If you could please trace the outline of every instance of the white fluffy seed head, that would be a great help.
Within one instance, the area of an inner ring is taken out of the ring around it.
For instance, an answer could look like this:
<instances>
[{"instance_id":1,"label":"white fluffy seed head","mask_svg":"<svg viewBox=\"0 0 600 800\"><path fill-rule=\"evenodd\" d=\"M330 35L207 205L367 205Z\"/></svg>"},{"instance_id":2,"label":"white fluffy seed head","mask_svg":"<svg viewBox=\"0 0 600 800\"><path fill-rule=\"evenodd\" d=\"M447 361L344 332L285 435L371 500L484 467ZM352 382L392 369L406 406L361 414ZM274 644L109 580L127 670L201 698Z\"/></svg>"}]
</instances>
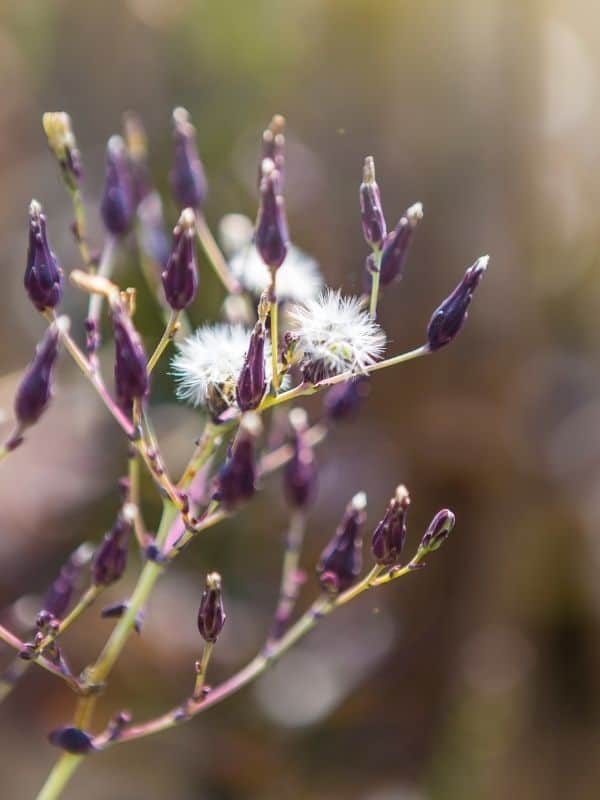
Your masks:
<instances>
[{"instance_id":1,"label":"white fluffy seed head","mask_svg":"<svg viewBox=\"0 0 600 800\"><path fill-rule=\"evenodd\" d=\"M314 382L346 372L357 374L363 373L368 366L379 360L384 355L386 336L380 326L370 317L358 297L343 297L339 291L328 290L317 299L309 301L305 305L292 308L289 315L291 327L301 354L303 372L307 380Z\"/></svg>"},{"instance_id":2,"label":"white fluffy seed head","mask_svg":"<svg viewBox=\"0 0 600 800\"><path fill-rule=\"evenodd\" d=\"M276 273L276 294L280 302L305 303L318 296L324 286L317 262L298 248L290 244L285 260ZM270 272L253 244L249 244L233 256L229 262L232 273L246 290L257 297L270 286L271 278Z\"/></svg>"}]
</instances>

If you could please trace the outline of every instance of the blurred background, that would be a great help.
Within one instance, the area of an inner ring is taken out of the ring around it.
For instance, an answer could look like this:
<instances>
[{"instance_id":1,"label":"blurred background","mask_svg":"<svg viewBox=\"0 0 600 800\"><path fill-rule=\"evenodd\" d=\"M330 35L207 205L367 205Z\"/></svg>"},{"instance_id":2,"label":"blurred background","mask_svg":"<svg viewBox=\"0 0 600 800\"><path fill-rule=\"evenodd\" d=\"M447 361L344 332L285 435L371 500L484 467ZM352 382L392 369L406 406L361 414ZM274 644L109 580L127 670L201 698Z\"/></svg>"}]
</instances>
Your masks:
<instances>
[{"instance_id":1,"label":"blurred background","mask_svg":"<svg viewBox=\"0 0 600 800\"><path fill-rule=\"evenodd\" d=\"M390 225L414 201L423 201L425 216L416 235L403 282L384 294L380 316L396 353L420 344L431 312L479 254L490 253L491 261L463 333L452 346L433 357L378 374L356 421L337 425L319 451L320 493L310 517L303 605L316 593L313 566L352 493L366 490L372 528L399 481L411 489L410 545L415 547L432 514L444 505L456 510L458 523L450 543L418 575L368 595L332 617L257 684L183 728L88 759L64 798L171 800L452 800L460 798L597 798L600 703L600 486L600 379L598 363L600 149L600 13L588 0L421 0L297 0L293 3L192 0L3 1L0 10L0 73L4 75L0 119L0 223L2 290L0 297L0 400L8 433L15 385L45 327L23 293L28 201L36 196L47 210L51 241L66 270L79 264L69 231L71 208L40 126L42 112L61 109L71 113L85 166L85 195L94 245L103 242L98 210L106 139L120 129L123 112L134 107L149 129L153 178L164 193L170 225L176 215L168 195L172 107L185 105L193 115L210 186L206 215L213 227L227 211L256 212L255 182L260 134L275 111L288 117L287 196L292 239L319 261L330 285L359 293L365 254L356 197L363 156L373 153ZM79 541L98 541L118 509L117 479L124 473L126 445L92 391L63 357L53 406L22 447L3 464L0 491L0 616L24 637L36 602ZM225 678L251 658L264 639L276 598L286 514L279 476L272 476L250 508L209 534L163 579L148 609L142 636L129 644L101 706L98 725L124 706L140 719L160 713L188 694L200 643L194 621L206 570L223 572L229 618L211 667L210 682ZM4 797L33 797L56 756L46 732L71 719L73 699L60 683L34 667L3 705L0 720ZM197 413L174 402L172 381L165 375L155 382L153 416L173 471L181 467L201 424ZM82 668L97 653L111 626L95 610L64 639L71 661ZM138 323L149 346L160 336L160 318L126 249L118 280L140 288ZM202 261L202 288L193 312L195 321L218 319L222 290ZM62 305L80 338L83 300L70 288ZM139 565L134 552L127 581L110 590L111 600L123 599ZM149 520L157 518L158 501L150 483L144 488ZM310 405L311 419L321 414L318 400ZM3 647L0 668L12 659Z\"/></svg>"}]
</instances>

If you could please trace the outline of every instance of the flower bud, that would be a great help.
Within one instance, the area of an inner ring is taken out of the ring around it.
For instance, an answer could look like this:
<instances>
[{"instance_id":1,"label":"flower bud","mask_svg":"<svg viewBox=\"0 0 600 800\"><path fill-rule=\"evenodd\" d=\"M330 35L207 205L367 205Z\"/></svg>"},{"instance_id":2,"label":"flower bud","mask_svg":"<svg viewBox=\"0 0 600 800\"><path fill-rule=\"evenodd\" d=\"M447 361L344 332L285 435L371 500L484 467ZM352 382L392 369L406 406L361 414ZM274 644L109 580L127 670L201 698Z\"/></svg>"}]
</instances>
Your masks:
<instances>
[{"instance_id":1,"label":"flower bud","mask_svg":"<svg viewBox=\"0 0 600 800\"><path fill-rule=\"evenodd\" d=\"M195 214L191 208L186 208L181 214L178 222L173 231L173 246L165 269L162 274L163 287L167 301L172 309L179 311L184 309L192 303L196 295L198 287L198 276L195 251Z\"/></svg>"},{"instance_id":2,"label":"flower bud","mask_svg":"<svg viewBox=\"0 0 600 800\"><path fill-rule=\"evenodd\" d=\"M115 344L115 378L116 392L120 403L124 409L129 409L135 398L143 399L149 391L149 381L146 364L147 360L145 351L140 337L129 316L120 304L114 304L111 314Z\"/></svg>"},{"instance_id":3,"label":"flower bud","mask_svg":"<svg viewBox=\"0 0 600 800\"><path fill-rule=\"evenodd\" d=\"M171 245L167 233L164 218L162 201L158 192L152 191L144 197L137 209L139 224L139 233L141 247L145 254L162 269L166 268L171 252Z\"/></svg>"},{"instance_id":4,"label":"flower bud","mask_svg":"<svg viewBox=\"0 0 600 800\"><path fill-rule=\"evenodd\" d=\"M421 203L416 203L407 210L391 233L387 236L383 245L380 268L380 285L384 287L401 278L403 269L416 226L423 216L423 212Z\"/></svg>"},{"instance_id":5,"label":"flower bud","mask_svg":"<svg viewBox=\"0 0 600 800\"><path fill-rule=\"evenodd\" d=\"M63 291L63 274L55 255L51 250L47 235L46 224L46 218L42 211L42 207L36 200L32 200L29 209L29 243L26 268L24 279L24 284L30 299L36 308L41 311L48 308L55 308L61 300Z\"/></svg>"},{"instance_id":6,"label":"flower bud","mask_svg":"<svg viewBox=\"0 0 600 800\"><path fill-rule=\"evenodd\" d=\"M153 191L147 161L147 136L141 119L134 111L127 111L123 117L123 128L129 163L134 203L136 207Z\"/></svg>"},{"instance_id":7,"label":"flower bud","mask_svg":"<svg viewBox=\"0 0 600 800\"><path fill-rule=\"evenodd\" d=\"M289 416L294 433L293 446L293 456L287 464L284 471L284 490L289 504L295 508L304 508L311 502L315 494L317 482L317 473L313 449L307 440L306 431L308 426L306 412L300 408L294 408Z\"/></svg>"},{"instance_id":8,"label":"flower bud","mask_svg":"<svg viewBox=\"0 0 600 800\"><path fill-rule=\"evenodd\" d=\"M239 408L244 412L257 408L262 400L266 389L265 362L264 350L265 346L265 328L263 320L258 320L252 332L248 349L243 366L240 372L236 389L236 397Z\"/></svg>"},{"instance_id":9,"label":"flower bud","mask_svg":"<svg viewBox=\"0 0 600 800\"><path fill-rule=\"evenodd\" d=\"M53 372L58 353L58 345L60 332L68 328L68 321L67 317L61 317L57 322L50 326L36 349L34 357L27 369L18 387L14 403L15 414L19 427L22 429L35 424L47 408L52 395Z\"/></svg>"},{"instance_id":10,"label":"flower bud","mask_svg":"<svg viewBox=\"0 0 600 800\"><path fill-rule=\"evenodd\" d=\"M381 565L391 566L399 562L400 557L407 534L406 523L407 511L410 504L409 494L405 486L401 485L396 490L395 495L391 500L384 516L375 529L372 539L372 551L375 561Z\"/></svg>"},{"instance_id":11,"label":"flower bud","mask_svg":"<svg viewBox=\"0 0 600 800\"><path fill-rule=\"evenodd\" d=\"M255 451L255 441L261 430L260 418L253 412L248 412L242 419L239 430L229 456L217 475L216 484L213 499L219 501L226 510L232 510L242 502L250 499L255 494L257 475L257 469Z\"/></svg>"},{"instance_id":12,"label":"flower bud","mask_svg":"<svg viewBox=\"0 0 600 800\"><path fill-rule=\"evenodd\" d=\"M259 166L258 181L259 190L262 177L262 161L269 159L273 162L280 175L281 186L283 186L284 152L285 140L284 132L285 124L285 118L280 115L274 115L267 129L263 132L262 141L262 159Z\"/></svg>"},{"instance_id":13,"label":"flower bud","mask_svg":"<svg viewBox=\"0 0 600 800\"><path fill-rule=\"evenodd\" d=\"M106 229L115 236L120 236L126 233L131 225L135 208L134 190L131 169L125 144L121 137L115 135L110 138L107 145L105 182L101 206L101 213Z\"/></svg>"},{"instance_id":14,"label":"flower bud","mask_svg":"<svg viewBox=\"0 0 600 800\"><path fill-rule=\"evenodd\" d=\"M87 753L94 749L93 741L89 734L78 728L73 726L65 726L52 731L48 736L50 743L72 754L82 755Z\"/></svg>"},{"instance_id":15,"label":"flower bud","mask_svg":"<svg viewBox=\"0 0 600 800\"><path fill-rule=\"evenodd\" d=\"M202 596L198 614L197 623L200 634L205 641L209 643L215 643L223 628L226 618L223 604L221 586L221 577L218 573L214 572L207 575L205 587Z\"/></svg>"},{"instance_id":16,"label":"flower bud","mask_svg":"<svg viewBox=\"0 0 600 800\"><path fill-rule=\"evenodd\" d=\"M53 618L59 620L63 618L70 604L78 580L84 567L89 561L91 549L86 542L77 548L62 567L59 574L45 594L42 606L43 612Z\"/></svg>"},{"instance_id":17,"label":"flower bud","mask_svg":"<svg viewBox=\"0 0 600 800\"><path fill-rule=\"evenodd\" d=\"M386 224L381 203L380 190L375 178L375 167L373 158L369 156L365 159L363 171L363 181L360 187L360 204L363 232L366 242L372 247L380 248L386 235Z\"/></svg>"},{"instance_id":18,"label":"flower bud","mask_svg":"<svg viewBox=\"0 0 600 800\"><path fill-rule=\"evenodd\" d=\"M447 539L455 524L455 516L453 512L448 509L441 509L434 517L428 527L420 543L419 549L432 552L438 549Z\"/></svg>"},{"instance_id":19,"label":"flower bud","mask_svg":"<svg viewBox=\"0 0 600 800\"><path fill-rule=\"evenodd\" d=\"M324 589L333 593L344 591L350 587L359 575L362 567L362 530L366 517L366 495L362 492L354 496L347 508L333 539L323 552L317 567L317 572L321 584Z\"/></svg>"},{"instance_id":20,"label":"flower bud","mask_svg":"<svg viewBox=\"0 0 600 800\"><path fill-rule=\"evenodd\" d=\"M281 190L281 177L273 161L269 159L264 159L261 166L262 174L260 185L260 202L255 235L255 243L258 251L264 263L271 269L276 269L284 262L287 252L289 239L285 211L284 199Z\"/></svg>"},{"instance_id":21,"label":"flower bud","mask_svg":"<svg viewBox=\"0 0 600 800\"><path fill-rule=\"evenodd\" d=\"M358 411L362 401L369 391L369 382L367 377L363 376L357 376L343 383L336 384L325 393L324 404L325 412L330 420L338 422L354 416Z\"/></svg>"},{"instance_id":22,"label":"flower bud","mask_svg":"<svg viewBox=\"0 0 600 800\"><path fill-rule=\"evenodd\" d=\"M124 507L124 511L119 513L111 530L107 533L95 553L92 565L92 578L95 585L100 586L107 586L119 580L124 573L127 563L129 538L132 531L132 520Z\"/></svg>"},{"instance_id":23,"label":"flower bud","mask_svg":"<svg viewBox=\"0 0 600 800\"><path fill-rule=\"evenodd\" d=\"M427 329L427 337L429 350L434 351L450 343L458 333L464 324L468 316L468 308L471 302L473 294L486 270L489 259L489 256L482 256L471 267L467 269L463 278L460 283L452 293L436 310L432 316Z\"/></svg>"},{"instance_id":24,"label":"flower bud","mask_svg":"<svg viewBox=\"0 0 600 800\"><path fill-rule=\"evenodd\" d=\"M65 184L72 190L76 188L82 176L82 167L80 154L72 128L70 116L65 112L45 112L42 118L42 123L50 148L53 152L59 164Z\"/></svg>"},{"instance_id":25,"label":"flower bud","mask_svg":"<svg viewBox=\"0 0 600 800\"><path fill-rule=\"evenodd\" d=\"M191 208L199 211L203 206L207 190L206 180L203 167L198 154L196 142L196 133L188 112L183 108L176 108L173 113L174 139L174 155L173 168L171 172L171 184L174 197L180 208Z\"/></svg>"}]
</instances>

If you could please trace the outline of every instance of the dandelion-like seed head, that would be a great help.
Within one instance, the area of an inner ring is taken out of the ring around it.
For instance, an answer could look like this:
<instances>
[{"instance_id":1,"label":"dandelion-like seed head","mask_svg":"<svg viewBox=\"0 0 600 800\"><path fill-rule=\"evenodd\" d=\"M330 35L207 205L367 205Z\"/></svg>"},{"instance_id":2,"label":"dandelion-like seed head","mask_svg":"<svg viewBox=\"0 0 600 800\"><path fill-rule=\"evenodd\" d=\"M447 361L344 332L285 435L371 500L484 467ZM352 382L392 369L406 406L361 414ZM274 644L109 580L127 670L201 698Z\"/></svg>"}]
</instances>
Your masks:
<instances>
[{"instance_id":1,"label":"dandelion-like seed head","mask_svg":"<svg viewBox=\"0 0 600 800\"><path fill-rule=\"evenodd\" d=\"M218 323L201 327L178 346L178 351L171 363L171 370L177 384L177 396L197 406L208 406L217 416L228 408L236 405L236 388L239 377L250 342L251 330L240 324ZM265 346L265 372L267 380L271 380L270 346Z\"/></svg>"},{"instance_id":2,"label":"dandelion-like seed head","mask_svg":"<svg viewBox=\"0 0 600 800\"><path fill-rule=\"evenodd\" d=\"M301 365L305 379L315 383L328 377L347 372L359 374L383 356L386 340L385 332L368 314L357 297L343 297L339 291L328 290L318 298L290 309L290 320L297 347L301 355Z\"/></svg>"},{"instance_id":3,"label":"dandelion-like seed head","mask_svg":"<svg viewBox=\"0 0 600 800\"><path fill-rule=\"evenodd\" d=\"M304 304L318 296L322 290L323 282L317 262L297 247L290 244L285 260L277 272L276 283L276 292L278 301ZM262 259L255 246L251 243L235 254L230 261L230 269L245 290L257 297L271 285L271 272Z\"/></svg>"}]
</instances>

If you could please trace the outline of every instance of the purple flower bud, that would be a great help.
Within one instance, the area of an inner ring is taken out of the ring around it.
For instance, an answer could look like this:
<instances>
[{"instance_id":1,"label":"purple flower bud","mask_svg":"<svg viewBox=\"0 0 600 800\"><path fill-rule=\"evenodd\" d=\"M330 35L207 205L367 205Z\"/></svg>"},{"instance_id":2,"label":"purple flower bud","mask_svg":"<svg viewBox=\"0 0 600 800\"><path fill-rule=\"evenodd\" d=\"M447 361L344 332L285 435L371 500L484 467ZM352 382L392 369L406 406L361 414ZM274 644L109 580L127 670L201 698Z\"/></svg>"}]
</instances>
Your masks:
<instances>
[{"instance_id":1,"label":"purple flower bud","mask_svg":"<svg viewBox=\"0 0 600 800\"><path fill-rule=\"evenodd\" d=\"M307 417L304 409L294 408L290 414L290 421L294 431L293 450L293 456L287 464L284 471L284 487L287 500L292 507L304 508L313 500L317 487L317 473L313 449L307 440L306 434L307 426Z\"/></svg>"},{"instance_id":2,"label":"purple flower bud","mask_svg":"<svg viewBox=\"0 0 600 800\"><path fill-rule=\"evenodd\" d=\"M274 115L267 129L263 132L262 141L262 157L258 172L258 184L259 190L263 174L262 164L265 159L270 159L274 164L280 175L280 184L283 188L284 153L285 139L284 135L285 119L282 115Z\"/></svg>"},{"instance_id":3,"label":"purple flower bud","mask_svg":"<svg viewBox=\"0 0 600 800\"><path fill-rule=\"evenodd\" d=\"M48 736L50 743L70 753L75 754L82 755L87 753L94 749L93 740L87 733L76 727L72 726L67 726L54 730Z\"/></svg>"},{"instance_id":4,"label":"purple flower bud","mask_svg":"<svg viewBox=\"0 0 600 800\"><path fill-rule=\"evenodd\" d=\"M226 618L223 604L221 586L221 577L218 573L214 572L207 575L205 587L202 596L198 614L197 623L200 634L205 641L211 643L215 643L223 628Z\"/></svg>"},{"instance_id":5,"label":"purple flower bud","mask_svg":"<svg viewBox=\"0 0 600 800\"><path fill-rule=\"evenodd\" d=\"M237 382L236 395L239 408L244 412L258 407L265 393L266 385L264 348L265 344L265 325L260 319L256 324L250 338L248 350Z\"/></svg>"},{"instance_id":6,"label":"purple flower bud","mask_svg":"<svg viewBox=\"0 0 600 800\"><path fill-rule=\"evenodd\" d=\"M325 412L330 420L338 422L352 417L357 413L362 402L369 392L369 381L367 377L363 376L358 376L353 378L346 382L335 385L325 393L324 404Z\"/></svg>"},{"instance_id":7,"label":"purple flower bud","mask_svg":"<svg viewBox=\"0 0 600 800\"><path fill-rule=\"evenodd\" d=\"M451 342L461 329L468 316L468 308L471 302L473 294L486 270L489 259L489 256L482 256L471 267L467 269L463 278L460 283L452 293L436 310L432 316L427 329L428 348L432 351L437 350Z\"/></svg>"},{"instance_id":8,"label":"purple flower bud","mask_svg":"<svg viewBox=\"0 0 600 800\"><path fill-rule=\"evenodd\" d=\"M448 509L441 509L434 517L428 527L420 543L420 549L432 552L438 549L447 539L455 524L455 516L453 512Z\"/></svg>"},{"instance_id":9,"label":"purple flower bud","mask_svg":"<svg viewBox=\"0 0 600 800\"><path fill-rule=\"evenodd\" d=\"M32 200L29 207L29 243L24 282L25 287L30 299L36 308L41 311L47 308L55 308L61 300L63 291L63 274L55 255L51 250L47 235L46 218L42 211L41 205L36 201Z\"/></svg>"},{"instance_id":10,"label":"purple flower bud","mask_svg":"<svg viewBox=\"0 0 600 800\"><path fill-rule=\"evenodd\" d=\"M416 203L407 210L391 233L387 236L383 245L380 268L380 285L384 287L390 285L393 281L401 279L403 269L416 226L423 216L423 212L421 203ZM370 272L367 268L368 286L370 290Z\"/></svg>"},{"instance_id":11,"label":"purple flower bud","mask_svg":"<svg viewBox=\"0 0 600 800\"><path fill-rule=\"evenodd\" d=\"M57 577L48 589L45 595L42 606L42 612L52 618L59 620L63 618L69 606L77 583L83 569L89 560L90 547L86 544L78 547L70 556Z\"/></svg>"},{"instance_id":12,"label":"purple flower bud","mask_svg":"<svg viewBox=\"0 0 600 800\"><path fill-rule=\"evenodd\" d=\"M274 163L269 159L264 159L261 166L262 174L260 185L260 202L255 235L255 243L259 253L265 264L272 269L278 268L284 262L287 252L289 240L283 195L281 193L281 176Z\"/></svg>"},{"instance_id":13,"label":"purple flower bud","mask_svg":"<svg viewBox=\"0 0 600 800\"><path fill-rule=\"evenodd\" d=\"M226 510L232 510L242 502L250 499L254 494L256 489L257 469L255 451L255 439L259 435L261 428L260 418L252 412L248 412L243 418L236 438L228 458L218 473L213 498L221 503Z\"/></svg>"},{"instance_id":14,"label":"purple flower bud","mask_svg":"<svg viewBox=\"0 0 600 800\"><path fill-rule=\"evenodd\" d=\"M59 333L69 327L67 317L61 317L58 321L48 328L42 340L38 345L33 359L27 369L18 387L14 403L15 414L18 424L21 429L28 427L36 423L46 409L52 396L52 385L54 368L58 353Z\"/></svg>"},{"instance_id":15,"label":"purple flower bud","mask_svg":"<svg viewBox=\"0 0 600 800\"><path fill-rule=\"evenodd\" d=\"M165 269L162 274L163 287L167 301L172 308L179 311L184 309L192 303L196 295L198 287L198 274L196 265L195 246L195 214L191 208L186 208L181 214L178 222L173 231L173 246Z\"/></svg>"},{"instance_id":16,"label":"purple flower bud","mask_svg":"<svg viewBox=\"0 0 600 800\"><path fill-rule=\"evenodd\" d=\"M140 117L134 111L127 111L123 117L123 126L126 145L129 158L129 163L134 204L137 207L153 191L147 161L147 138L143 123Z\"/></svg>"},{"instance_id":17,"label":"purple flower bud","mask_svg":"<svg viewBox=\"0 0 600 800\"><path fill-rule=\"evenodd\" d=\"M160 196L155 190L144 197L138 207L139 232L141 247L146 255L162 269L166 267L171 254L171 245L167 233L164 219L162 203Z\"/></svg>"},{"instance_id":18,"label":"purple flower bud","mask_svg":"<svg viewBox=\"0 0 600 800\"><path fill-rule=\"evenodd\" d=\"M191 208L198 210L202 208L206 196L207 186L204 170L197 151L195 128L191 122L189 113L183 108L176 108L173 113L174 137L174 157L173 168L171 172L171 182L173 194L180 208Z\"/></svg>"},{"instance_id":19,"label":"purple flower bud","mask_svg":"<svg viewBox=\"0 0 600 800\"><path fill-rule=\"evenodd\" d=\"M395 495L390 502L384 516L375 529L372 539L372 551L375 561L381 565L391 566L399 562L400 557L406 537L406 520L410 499L408 492L404 485L397 487Z\"/></svg>"},{"instance_id":20,"label":"purple flower bud","mask_svg":"<svg viewBox=\"0 0 600 800\"><path fill-rule=\"evenodd\" d=\"M120 236L126 233L131 225L135 209L135 201L132 175L126 147L123 139L119 136L112 136L108 141L106 157L106 171L104 189L101 205L101 213L106 229L115 236Z\"/></svg>"},{"instance_id":21,"label":"purple flower bud","mask_svg":"<svg viewBox=\"0 0 600 800\"><path fill-rule=\"evenodd\" d=\"M132 522L125 513L119 513L112 528L105 536L95 553L92 565L92 576L94 584L100 586L107 586L119 580L125 571L127 562L129 538L132 531Z\"/></svg>"},{"instance_id":22,"label":"purple flower bud","mask_svg":"<svg viewBox=\"0 0 600 800\"><path fill-rule=\"evenodd\" d=\"M112 309L111 315L115 342L115 376L116 392L120 403L124 409L129 409L134 399L145 397L149 389L149 380L146 366L147 360L145 351L140 337L129 316L121 305L115 305Z\"/></svg>"},{"instance_id":23,"label":"purple flower bud","mask_svg":"<svg viewBox=\"0 0 600 800\"><path fill-rule=\"evenodd\" d=\"M361 215L364 238L370 246L380 248L386 236L386 224L381 203L380 190L375 178L374 159L370 156L365 159L363 171L363 181L360 187L360 203Z\"/></svg>"},{"instance_id":24,"label":"purple flower bud","mask_svg":"<svg viewBox=\"0 0 600 800\"><path fill-rule=\"evenodd\" d=\"M323 552L317 567L317 572L320 582L324 589L334 593L344 591L350 587L359 575L362 567L362 530L366 517L366 495L361 492L354 497L348 506L333 539Z\"/></svg>"}]
</instances>

